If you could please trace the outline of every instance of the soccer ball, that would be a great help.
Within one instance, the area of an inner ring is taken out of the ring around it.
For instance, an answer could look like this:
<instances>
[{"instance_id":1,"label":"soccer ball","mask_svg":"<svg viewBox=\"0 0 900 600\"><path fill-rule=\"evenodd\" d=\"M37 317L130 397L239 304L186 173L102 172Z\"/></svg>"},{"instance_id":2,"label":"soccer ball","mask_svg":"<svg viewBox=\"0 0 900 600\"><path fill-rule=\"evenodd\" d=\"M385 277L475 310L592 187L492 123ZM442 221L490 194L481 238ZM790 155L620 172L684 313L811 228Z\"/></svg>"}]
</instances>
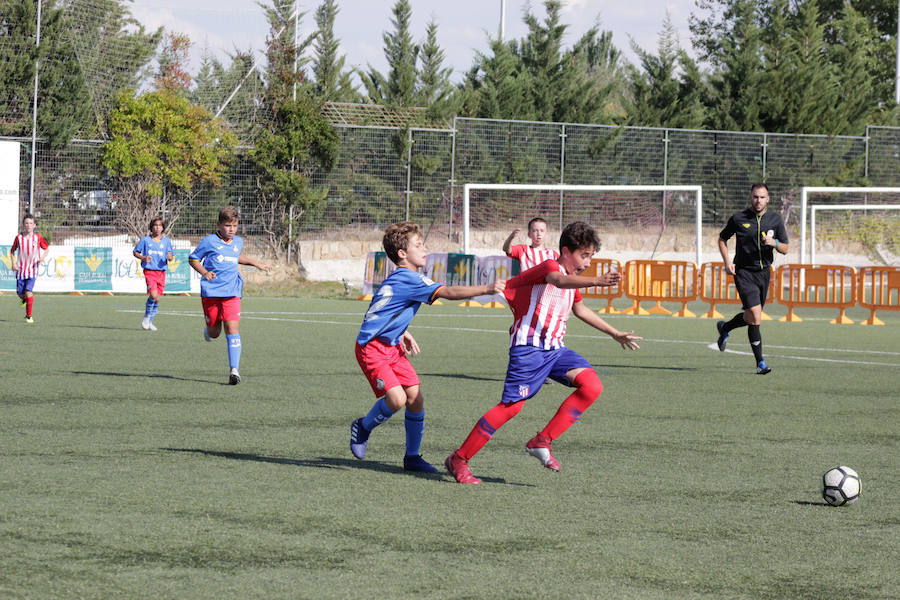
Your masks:
<instances>
[{"instance_id":1,"label":"soccer ball","mask_svg":"<svg viewBox=\"0 0 900 600\"><path fill-rule=\"evenodd\" d=\"M859 497L861 489L860 479L856 471L851 468L844 466L835 466L824 473L822 477L822 496L827 503L834 506L841 506L854 503Z\"/></svg>"}]
</instances>

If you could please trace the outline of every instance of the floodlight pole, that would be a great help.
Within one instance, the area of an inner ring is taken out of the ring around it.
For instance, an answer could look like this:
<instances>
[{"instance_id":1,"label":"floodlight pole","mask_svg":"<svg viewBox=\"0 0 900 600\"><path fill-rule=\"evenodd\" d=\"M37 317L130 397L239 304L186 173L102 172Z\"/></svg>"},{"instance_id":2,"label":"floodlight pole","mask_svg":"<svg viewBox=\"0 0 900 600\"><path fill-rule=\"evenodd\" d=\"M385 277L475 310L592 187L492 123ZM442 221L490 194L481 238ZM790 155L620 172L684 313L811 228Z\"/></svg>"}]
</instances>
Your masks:
<instances>
[{"instance_id":1,"label":"floodlight pole","mask_svg":"<svg viewBox=\"0 0 900 600\"><path fill-rule=\"evenodd\" d=\"M36 141L37 113L38 101L39 67L39 51L41 24L41 0L37 0L36 46L35 71L33 98L33 109L31 151L31 167L29 191L29 213L34 214L35 167Z\"/></svg>"},{"instance_id":2,"label":"floodlight pole","mask_svg":"<svg viewBox=\"0 0 900 600\"><path fill-rule=\"evenodd\" d=\"M500 12L499 35L499 39L501 42L504 40L505 32L506 5L506 0L500 0Z\"/></svg>"}]
</instances>

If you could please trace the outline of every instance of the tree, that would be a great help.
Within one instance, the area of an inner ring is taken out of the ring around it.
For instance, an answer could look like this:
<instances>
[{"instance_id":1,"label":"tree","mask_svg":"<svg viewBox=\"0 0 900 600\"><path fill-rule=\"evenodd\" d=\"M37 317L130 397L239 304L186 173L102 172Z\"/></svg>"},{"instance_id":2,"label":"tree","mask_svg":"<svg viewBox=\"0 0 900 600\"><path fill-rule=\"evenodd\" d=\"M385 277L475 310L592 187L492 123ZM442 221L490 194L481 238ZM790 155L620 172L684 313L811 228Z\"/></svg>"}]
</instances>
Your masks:
<instances>
[{"instance_id":1,"label":"tree","mask_svg":"<svg viewBox=\"0 0 900 600\"><path fill-rule=\"evenodd\" d=\"M272 0L273 4L270 8L260 4L264 9L270 28L266 43L267 69L265 79L269 107L277 107L288 99L293 98L296 87L306 83L305 66L310 60L303 54L317 36L315 32L295 43L295 23L299 26L305 13L294 14L295 2L281 3L277 0Z\"/></svg>"},{"instance_id":2,"label":"tree","mask_svg":"<svg viewBox=\"0 0 900 600\"><path fill-rule=\"evenodd\" d=\"M445 53L440 47L437 40L437 23L433 20L428 23L426 31L426 38L420 48L420 55L421 67L418 73L418 104L428 108L429 116L435 118L449 118L455 110L454 86L450 83L451 68L443 68Z\"/></svg>"},{"instance_id":3,"label":"tree","mask_svg":"<svg viewBox=\"0 0 900 600\"><path fill-rule=\"evenodd\" d=\"M530 86L527 75L522 71L521 61L515 51L515 42L505 43L499 40L491 40L492 55L477 53L475 66L467 73L462 92L463 98L461 111L464 115L479 118L520 119L532 119L532 107L526 98L527 90Z\"/></svg>"},{"instance_id":4,"label":"tree","mask_svg":"<svg viewBox=\"0 0 900 600\"><path fill-rule=\"evenodd\" d=\"M410 107L415 105L417 76L416 66L419 48L413 41L409 27L411 12L409 0L397 0L392 10L394 30L392 33L385 32L382 37L384 42L384 52L387 59L389 71L386 77L369 65L369 73L359 73L370 100L377 104L398 107Z\"/></svg>"},{"instance_id":5,"label":"tree","mask_svg":"<svg viewBox=\"0 0 900 600\"><path fill-rule=\"evenodd\" d=\"M191 78L185 69L191 44L190 39L184 34L168 33L164 41L164 45L159 58L159 71L156 77L156 86L158 90L185 91L191 86Z\"/></svg>"},{"instance_id":6,"label":"tree","mask_svg":"<svg viewBox=\"0 0 900 600\"><path fill-rule=\"evenodd\" d=\"M219 118L229 125L230 130L244 143L252 143L259 131L262 123L268 118L268 111L264 102L265 86L259 70L255 69L252 51L237 51L231 58L230 64L226 67L214 57L207 54L202 55L200 68L195 79L195 86L189 93L190 98L213 114L219 113Z\"/></svg>"},{"instance_id":7,"label":"tree","mask_svg":"<svg viewBox=\"0 0 900 600\"><path fill-rule=\"evenodd\" d=\"M204 185L217 186L221 184L237 141L208 111L169 90L162 90L137 96L130 90L123 90L109 119L110 140L102 148L101 159L117 186L116 224L136 239L143 235L150 218L161 214L168 221L170 230L183 211Z\"/></svg>"},{"instance_id":8,"label":"tree","mask_svg":"<svg viewBox=\"0 0 900 600\"><path fill-rule=\"evenodd\" d=\"M312 72L315 78L314 89L316 97L323 101L340 102L355 102L359 100L359 95L352 81L352 71L344 71L346 55L338 56L339 45L340 40L335 37L334 30L334 23L339 10L336 0L324 0L316 11L315 17L318 34L314 44L315 52L312 62Z\"/></svg>"}]
</instances>

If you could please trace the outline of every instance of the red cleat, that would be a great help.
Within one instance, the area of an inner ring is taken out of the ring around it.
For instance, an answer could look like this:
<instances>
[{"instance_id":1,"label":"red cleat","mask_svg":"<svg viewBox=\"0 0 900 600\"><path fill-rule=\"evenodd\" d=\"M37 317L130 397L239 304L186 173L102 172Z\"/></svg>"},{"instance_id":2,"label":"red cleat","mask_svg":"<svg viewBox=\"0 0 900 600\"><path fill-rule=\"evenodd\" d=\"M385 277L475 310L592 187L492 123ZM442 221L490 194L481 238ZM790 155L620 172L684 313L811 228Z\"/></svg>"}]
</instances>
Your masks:
<instances>
[{"instance_id":1,"label":"red cleat","mask_svg":"<svg viewBox=\"0 0 900 600\"><path fill-rule=\"evenodd\" d=\"M526 451L531 455L537 458L543 466L555 472L560 471L561 467L558 461L551 455L551 439L547 436L539 433L526 443Z\"/></svg>"},{"instance_id":2,"label":"red cleat","mask_svg":"<svg viewBox=\"0 0 900 600\"><path fill-rule=\"evenodd\" d=\"M455 452L447 457L444 464L448 472L453 475L457 482L463 484L479 484L482 482L473 476L470 471L468 465L468 461L464 460L457 452Z\"/></svg>"}]
</instances>

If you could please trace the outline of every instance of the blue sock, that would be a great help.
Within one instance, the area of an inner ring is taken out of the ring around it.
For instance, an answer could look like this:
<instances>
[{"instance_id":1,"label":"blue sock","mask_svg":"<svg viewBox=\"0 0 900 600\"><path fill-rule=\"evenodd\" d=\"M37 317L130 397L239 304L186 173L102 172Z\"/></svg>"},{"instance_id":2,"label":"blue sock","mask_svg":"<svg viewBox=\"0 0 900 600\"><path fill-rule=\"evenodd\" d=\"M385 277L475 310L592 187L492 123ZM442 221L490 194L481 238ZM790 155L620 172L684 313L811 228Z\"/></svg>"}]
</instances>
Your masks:
<instances>
[{"instance_id":1,"label":"blue sock","mask_svg":"<svg viewBox=\"0 0 900 600\"><path fill-rule=\"evenodd\" d=\"M420 448L424 430L425 413L424 409L417 413L407 410L405 414L406 450L406 455L413 456L420 454Z\"/></svg>"},{"instance_id":2,"label":"blue sock","mask_svg":"<svg viewBox=\"0 0 900 600\"><path fill-rule=\"evenodd\" d=\"M371 431L377 426L387 422L394 413L386 404L384 397L377 399L367 415L363 417L362 424L366 430Z\"/></svg>"},{"instance_id":3,"label":"blue sock","mask_svg":"<svg viewBox=\"0 0 900 600\"><path fill-rule=\"evenodd\" d=\"M151 322L152 322L156 315L158 311L159 301L158 303L158 300L153 302L151 307L149 317Z\"/></svg>"},{"instance_id":4,"label":"blue sock","mask_svg":"<svg viewBox=\"0 0 900 600\"><path fill-rule=\"evenodd\" d=\"M148 296L145 305L145 317L150 317L153 313L154 302L152 298Z\"/></svg>"},{"instance_id":5,"label":"blue sock","mask_svg":"<svg viewBox=\"0 0 900 600\"><path fill-rule=\"evenodd\" d=\"M239 368L241 353L241 341L240 334L227 334L226 336L229 364L230 367L235 369Z\"/></svg>"}]
</instances>

